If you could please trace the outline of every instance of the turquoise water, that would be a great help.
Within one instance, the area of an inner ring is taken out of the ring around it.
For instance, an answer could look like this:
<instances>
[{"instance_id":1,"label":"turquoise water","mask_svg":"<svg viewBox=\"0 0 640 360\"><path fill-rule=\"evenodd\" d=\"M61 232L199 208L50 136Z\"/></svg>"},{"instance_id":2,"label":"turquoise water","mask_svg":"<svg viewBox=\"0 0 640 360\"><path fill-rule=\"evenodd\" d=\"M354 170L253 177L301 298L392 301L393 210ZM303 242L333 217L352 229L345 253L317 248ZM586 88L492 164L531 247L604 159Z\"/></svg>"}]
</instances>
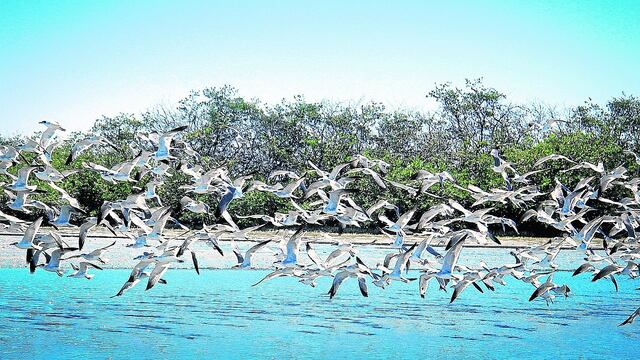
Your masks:
<instances>
[{"instance_id":1,"label":"turquoise water","mask_svg":"<svg viewBox=\"0 0 640 360\"><path fill-rule=\"evenodd\" d=\"M168 285L158 285L146 293L142 284L119 298L110 299L129 275L128 269L101 270L93 280L59 278L54 274L42 272L30 275L26 269L0 268L0 359L115 358L215 358L236 359L257 358L282 359L351 358L535 358L635 358L640 338L640 324L616 327L623 319L640 305L638 283L620 278L620 292L616 294L610 282L591 283L588 275L572 279L567 271L556 274L555 283L569 283L574 296L559 299L548 308L543 301L527 302L534 287L511 279L506 287L497 286L496 292L483 294L469 287L453 305L448 303L450 293L439 292L432 283L425 300L418 296L417 283L396 283L384 290L369 285L369 298L362 298L353 279L347 280L333 301L325 295L331 283L325 278L317 288L308 287L291 278L279 278L251 288L267 271L204 270L199 277L192 270L174 269L165 274Z\"/></svg>"}]
</instances>

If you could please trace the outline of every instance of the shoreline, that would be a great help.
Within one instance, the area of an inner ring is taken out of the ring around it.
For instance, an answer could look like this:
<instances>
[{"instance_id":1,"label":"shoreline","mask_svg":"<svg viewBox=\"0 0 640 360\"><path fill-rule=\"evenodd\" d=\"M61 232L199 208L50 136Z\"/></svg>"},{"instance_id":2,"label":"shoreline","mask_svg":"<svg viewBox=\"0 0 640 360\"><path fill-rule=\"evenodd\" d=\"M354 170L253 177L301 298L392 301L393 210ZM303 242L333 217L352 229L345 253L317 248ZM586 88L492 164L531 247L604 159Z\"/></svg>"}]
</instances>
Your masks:
<instances>
[{"instance_id":1,"label":"shoreline","mask_svg":"<svg viewBox=\"0 0 640 360\"><path fill-rule=\"evenodd\" d=\"M106 264L99 265L106 269L130 269L138 262L132 259L146 251L154 251L156 247L131 248L126 246L134 242L126 236L113 236L110 232L98 229L88 236L83 251L73 251L68 255L77 255L81 253L88 253L95 249L105 247L116 239L116 245L105 253ZM354 244L364 260L372 266L383 261L386 254L396 250L390 247L392 241L386 235L361 235L345 234L341 235L331 234L333 240L341 240ZM224 252L223 257L204 242L194 242L190 248L197 254L200 269L228 270L238 263L231 249L230 239L222 239L218 240ZM510 237L503 237L501 245L492 243L483 245L474 243L465 244L465 248L477 251L484 251L487 261L501 259L512 259L508 251L543 244L550 238ZM0 268L26 268L23 251L10 244L20 240L23 234L2 232L0 236ZM255 255L254 270L266 270L273 269L274 253L279 242L275 240L270 247L259 251ZM316 232L309 232L302 237L318 245L313 248L322 256L326 256L337 247L335 243ZM236 240L242 251L246 251L253 243L268 239L283 238L284 234L273 231L259 231L249 234L247 240ZM66 229L60 232L70 247L77 243L78 234L71 229ZM176 241L185 240L185 236L177 236L185 232L170 230L165 233L165 237ZM172 265L176 269L193 269L192 259L184 258L186 262ZM561 250L572 258L576 258L575 247L563 246ZM423 239L411 236L404 241L408 246ZM445 244L431 245L441 253ZM300 253L305 254L304 246L300 246ZM44 228L39 233L46 233L48 228ZM603 248L593 246L594 251Z\"/></svg>"},{"instance_id":2,"label":"shoreline","mask_svg":"<svg viewBox=\"0 0 640 360\"><path fill-rule=\"evenodd\" d=\"M393 239L388 236L381 234L369 234L347 233L340 234L327 232L309 231L304 234L303 238L312 239L315 244L334 244L334 240L345 240L355 245L382 247L387 246L393 243ZM502 244L497 244L489 240L487 244L469 243L465 244L465 247L472 248L488 248L513 249L541 245L551 239L547 237L513 236L497 236ZM256 242L283 235L281 230L273 230L271 231L254 231L247 235L247 239L236 239L235 241L240 243L245 242ZM86 239L120 239L131 241L130 237L124 236L115 236L105 229L92 230ZM185 231L178 231L170 229L165 231L165 238L171 240L183 240L187 238L190 233L185 234ZM405 240L405 244L410 245L421 242L425 237L408 235ZM65 239L72 238L78 238L78 232L62 230L57 232ZM3 237L22 237L24 233L4 232L0 232L0 239ZM594 250L603 250L602 243L598 240L599 246L590 247ZM228 242L232 239L223 236L218 240L222 242ZM46 233L54 228L41 228L40 233ZM562 245L560 249L576 249L572 246ZM441 247L445 244L437 244L432 247ZM332 240L325 238L324 235L328 235Z\"/></svg>"}]
</instances>

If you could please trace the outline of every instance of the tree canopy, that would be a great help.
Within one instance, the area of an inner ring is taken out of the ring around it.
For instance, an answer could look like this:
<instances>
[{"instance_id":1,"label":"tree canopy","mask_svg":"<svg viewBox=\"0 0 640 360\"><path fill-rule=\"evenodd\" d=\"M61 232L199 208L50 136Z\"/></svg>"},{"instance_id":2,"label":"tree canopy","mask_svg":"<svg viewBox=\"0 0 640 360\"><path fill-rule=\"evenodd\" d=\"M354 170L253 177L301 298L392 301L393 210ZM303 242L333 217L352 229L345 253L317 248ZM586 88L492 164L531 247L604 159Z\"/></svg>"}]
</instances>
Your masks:
<instances>
[{"instance_id":1,"label":"tree canopy","mask_svg":"<svg viewBox=\"0 0 640 360\"><path fill-rule=\"evenodd\" d=\"M309 160L323 168L330 168L359 154L382 159L391 164L387 179L401 181L409 179L421 169L450 172L461 187L472 183L484 189L504 187L503 179L491 169L491 149L499 149L503 156L524 171L533 169L533 164L537 159L553 153L565 155L577 161L603 161L607 169L623 164L635 172L638 166L624 150L638 151L640 146L640 99L624 94L601 106L589 100L579 106L560 110L538 104L514 104L501 92L484 84L481 80L468 80L462 88L446 83L438 85L426 95L437 102L439 108L431 113L398 109L390 110L380 103L349 104L324 101L310 102L301 96L275 104L265 104L256 99L245 99L231 86L209 88L192 92L173 108L161 106L140 115L123 114L97 119L90 132L110 139L121 150L103 149L84 153L69 166L64 164L71 147L71 141L54 150L52 165L58 169L77 168L89 160L109 167L134 155L128 145L139 132L164 131L183 125L189 127L182 138L200 155L200 165L206 169L226 164L232 176L251 174L257 179L264 179L271 171L281 169L304 171ZM95 173L82 172L68 176L61 185L74 196L89 213L96 213L103 201L120 198L131 192L133 186L125 183L111 184L103 181ZM402 207L426 208L434 203L434 198L424 195L409 197L395 189L381 189L366 181L357 182L368 191L361 191L360 200L365 207L383 197ZM233 205L238 214L255 212L258 208L268 213L288 207L285 201L260 193L248 195ZM178 207L183 192L178 188L189 180L177 171L159 190L172 206ZM553 186L555 177L571 184L581 172L562 173L560 168L552 168L531 178L545 190ZM458 198L462 204L471 200L455 188L447 185L437 191ZM505 205L498 209L504 216L518 217L522 210ZM2 137L0 143L20 143L22 139ZM82 139L87 133L68 134L70 140ZM206 196L202 199L214 206L218 199ZM48 199L55 202L55 194L37 194ZM188 218L181 221L206 221L206 219Z\"/></svg>"}]
</instances>

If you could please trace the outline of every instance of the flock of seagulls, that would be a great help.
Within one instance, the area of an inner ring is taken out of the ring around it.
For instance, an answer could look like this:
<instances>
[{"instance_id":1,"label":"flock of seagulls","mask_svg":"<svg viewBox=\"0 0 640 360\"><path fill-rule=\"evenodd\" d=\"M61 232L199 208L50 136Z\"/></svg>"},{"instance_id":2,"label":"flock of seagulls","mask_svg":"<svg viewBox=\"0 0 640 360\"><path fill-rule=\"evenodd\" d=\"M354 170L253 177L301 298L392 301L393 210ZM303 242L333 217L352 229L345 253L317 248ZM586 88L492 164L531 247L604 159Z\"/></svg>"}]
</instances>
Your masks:
<instances>
[{"instance_id":1,"label":"flock of seagulls","mask_svg":"<svg viewBox=\"0 0 640 360\"><path fill-rule=\"evenodd\" d=\"M221 256L225 255L227 240L237 261L233 268L248 269L255 267L253 256L258 252L271 252L273 270L254 286L278 277L295 277L303 284L316 287L319 277L333 278L328 294L333 299L343 282L357 280L361 294L366 297L370 285L385 288L397 282L416 284L419 296L425 297L433 278L442 292L453 288L450 302L456 301L469 286L480 292L494 291L509 278L532 285L529 301L540 299L549 304L572 293L567 285L554 282L554 275L558 268L556 258L562 247L573 247L584 254L584 261L572 276L590 275L592 281L610 281L617 291L619 277L638 278L640 251L636 232L640 224L640 178L633 177L623 165L607 170L602 163L576 162L562 155L552 154L537 160L532 171L521 173L496 150L492 151L493 170L504 179L504 187L485 190L473 185L460 186L449 172L433 173L422 169L407 183L394 182L386 177L390 166L386 162L355 154L350 161L325 170L308 161L309 168L302 173L284 169L273 171L263 182L248 175L232 178L225 167L205 169L199 165L199 154L180 138L185 126L163 133L139 133L129 147L130 159L111 167L83 161L77 169L60 171L51 166L53 152L64 143L57 135L65 130L59 124L43 121L45 128L39 140L27 139L22 145L0 145L0 174L6 182L0 183L9 199L7 206L11 213L0 212L0 226L24 234L22 240L11 245L26 252L25 262L32 273L39 269L74 278L91 279L109 261L106 256L116 243L86 251L92 246L89 234L97 228L105 228L131 249L132 257L137 262L122 287L114 296L122 296L140 282L146 282L146 291L167 281L162 277L175 264L189 261L200 274L195 243L202 243ZM543 244L512 250L513 263L492 267L482 261L473 268L458 262L466 244L501 243L494 229L519 231L517 221L492 214L495 205L508 204L526 210L519 223L533 222L556 229L559 235ZM337 224L340 229L375 224L389 239L388 252L381 264L368 264L360 257L357 245L338 237L322 236L321 240L332 244L333 251L324 258L315 251L318 240L304 235L312 225ZM59 185L63 179L80 171L96 172L103 180L111 183L128 182L141 191L115 201L105 201L96 216L88 216L78 201ZM367 209L355 202L357 190L350 184L369 180L371 186L394 189L413 197L422 194L432 197L438 203L419 215L417 208L402 209L383 198ZM239 215L234 217L251 219L259 225L240 229L229 210L230 205L250 192L263 192L288 201L291 209L284 213ZM565 171L586 174L576 185L564 184L556 179L551 192L542 192L532 179L549 161L566 163ZM184 193L179 210L163 205L157 190L176 171L185 174L191 181L175 190ZM93 148L123 152L105 137L90 135L71 145L66 164L71 165L82 159L82 154ZM236 243L267 224L279 230L272 238L259 242L244 251ZM176 220L182 212L214 216L214 222L199 229L190 228ZM438 195L446 183L464 192L474 201L468 209L454 199ZM47 204L32 197L44 192L45 186L59 193L59 205ZM70 243L59 233L62 228L78 229L77 243ZM216 196L219 200L214 208L197 199L203 195ZM604 197L612 187L629 196L619 199ZM18 214L43 214L32 222L23 221ZM631 324L640 313L639 308L620 325ZM179 230L180 236L169 236L168 228ZM628 152L639 165L640 157Z\"/></svg>"}]
</instances>

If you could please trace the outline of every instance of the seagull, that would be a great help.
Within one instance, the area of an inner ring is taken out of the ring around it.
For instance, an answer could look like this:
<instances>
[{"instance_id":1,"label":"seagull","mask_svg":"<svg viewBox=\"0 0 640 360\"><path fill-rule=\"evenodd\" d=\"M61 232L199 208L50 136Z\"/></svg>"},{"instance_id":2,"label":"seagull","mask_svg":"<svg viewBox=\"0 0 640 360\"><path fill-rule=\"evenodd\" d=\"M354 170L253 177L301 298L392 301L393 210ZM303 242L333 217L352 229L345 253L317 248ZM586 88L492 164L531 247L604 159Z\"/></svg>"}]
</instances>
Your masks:
<instances>
[{"instance_id":1,"label":"seagull","mask_svg":"<svg viewBox=\"0 0 640 360\"><path fill-rule=\"evenodd\" d=\"M108 259L106 259L102 257L102 253L106 250L112 247L116 244L116 241L114 241L108 245L101 248L96 249L89 253L85 253L68 257L62 260L67 260L80 257L88 261L98 261L104 264L108 263Z\"/></svg>"},{"instance_id":2,"label":"seagull","mask_svg":"<svg viewBox=\"0 0 640 360\"><path fill-rule=\"evenodd\" d=\"M34 166L28 166L20 169L18 173L18 176L14 183L7 186L6 185L6 189L18 192L21 191L32 191L36 190L37 186L35 185L28 185L28 181L29 175L38 167Z\"/></svg>"},{"instance_id":3,"label":"seagull","mask_svg":"<svg viewBox=\"0 0 640 360\"><path fill-rule=\"evenodd\" d=\"M396 236L392 247L401 248L404 242L404 238L406 235L405 230L404 230L415 213L418 208L414 207L401 215L394 223L388 223L384 229L394 232ZM384 220L384 217L379 217L379 219Z\"/></svg>"},{"instance_id":4,"label":"seagull","mask_svg":"<svg viewBox=\"0 0 640 360\"><path fill-rule=\"evenodd\" d=\"M66 177L78 172L78 170L74 169L61 172L48 165L40 170L35 170L34 175L40 180L47 182L59 182L65 179Z\"/></svg>"},{"instance_id":5,"label":"seagull","mask_svg":"<svg viewBox=\"0 0 640 360\"><path fill-rule=\"evenodd\" d=\"M151 156L157 160L168 160L173 158L170 154L171 144L173 137L180 132L185 130L189 127L185 125L186 126L180 126L169 131L161 135L158 139L157 146L157 150Z\"/></svg>"},{"instance_id":6,"label":"seagull","mask_svg":"<svg viewBox=\"0 0 640 360\"><path fill-rule=\"evenodd\" d=\"M572 274L572 276L576 276L582 273L589 271L595 270L595 269L594 265L589 262L586 262L579 266Z\"/></svg>"},{"instance_id":7,"label":"seagull","mask_svg":"<svg viewBox=\"0 0 640 360\"><path fill-rule=\"evenodd\" d=\"M316 265L319 270L324 270L326 269L326 265L325 261L322 261L313 248L310 242L306 242L306 252L310 260Z\"/></svg>"},{"instance_id":8,"label":"seagull","mask_svg":"<svg viewBox=\"0 0 640 360\"><path fill-rule=\"evenodd\" d=\"M428 270L419 277L419 292L421 297L425 297L428 285L430 279L435 277L443 288L450 279L463 280L462 276L453 273L465 241L467 234L464 234L457 239L454 244L451 245L444 257L442 266L439 271L432 270Z\"/></svg>"},{"instance_id":9,"label":"seagull","mask_svg":"<svg viewBox=\"0 0 640 360\"><path fill-rule=\"evenodd\" d=\"M134 267L128 279L121 288L112 298L115 297L121 296L127 291L139 283L143 279L148 278L151 272L148 269L153 262L153 254L146 253L135 259L140 260L138 264ZM160 278L157 282L162 284L166 284L166 280Z\"/></svg>"},{"instance_id":10,"label":"seagull","mask_svg":"<svg viewBox=\"0 0 640 360\"><path fill-rule=\"evenodd\" d=\"M156 192L157 186L163 185L164 183L165 182L161 181L154 180L147 183L146 188L144 195L147 200L155 199L158 203L159 206L162 206L161 198L160 197Z\"/></svg>"},{"instance_id":11,"label":"seagull","mask_svg":"<svg viewBox=\"0 0 640 360\"><path fill-rule=\"evenodd\" d=\"M481 279L480 273L476 271L471 271L464 274L462 280L458 282L454 287L454 291L450 299L450 303L453 303L460 295L464 290L464 289L470 285L473 285L478 291L482 293L483 291L480 286L475 282Z\"/></svg>"},{"instance_id":12,"label":"seagull","mask_svg":"<svg viewBox=\"0 0 640 360\"><path fill-rule=\"evenodd\" d=\"M387 187L384 181L380 175L376 172L375 171L365 167L366 168L354 168L346 172L346 174L350 174L360 172L366 175L369 175L380 188L384 189L388 188Z\"/></svg>"},{"instance_id":13,"label":"seagull","mask_svg":"<svg viewBox=\"0 0 640 360\"><path fill-rule=\"evenodd\" d=\"M80 154L81 154L91 147L100 145L104 147L108 146L117 151L120 150L111 142L102 136L91 135L77 142L73 145L69 154L66 160L65 165L70 165L73 161L77 159Z\"/></svg>"},{"instance_id":14,"label":"seagull","mask_svg":"<svg viewBox=\"0 0 640 360\"><path fill-rule=\"evenodd\" d=\"M286 186L284 188L280 189L275 188L271 190L272 193L278 197L283 198L292 198L294 197L293 193L299 188L300 188L303 183L306 179L303 177L295 180L290 183Z\"/></svg>"},{"instance_id":15,"label":"seagull","mask_svg":"<svg viewBox=\"0 0 640 360\"><path fill-rule=\"evenodd\" d=\"M72 197L63 189L52 182L49 182L48 185L59 193L60 193L60 197L64 200L72 207L76 210L82 212L81 207L79 202L76 198Z\"/></svg>"},{"instance_id":16,"label":"seagull","mask_svg":"<svg viewBox=\"0 0 640 360\"><path fill-rule=\"evenodd\" d=\"M569 294L570 290L566 285L559 286L553 283L553 277L554 273L552 272L544 283L538 285L535 290L530 297L528 301L532 301L538 297L543 297L547 303L552 302L555 296L551 292L562 294L566 297ZM536 282L532 285L536 286Z\"/></svg>"},{"instance_id":17,"label":"seagull","mask_svg":"<svg viewBox=\"0 0 640 360\"><path fill-rule=\"evenodd\" d=\"M303 272L300 269L292 267L286 267L284 268L277 269L272 272L268 274L256 283L251 286L254 287L266 281L276 278L280 277L295 276L303 276Z\"/></svg>"},{"instance_id":18,"label":"seagull","mask_svg":"<svg viewBox=\"0 0 640 360\"><path fill-rule=\"evenodd\" d=\"M424 252L426 251L432 255L439 259L443 256L437 252L434 248L430 246L430 244L434 238L434 234L430 234L429 237L423 240L417 245L410 258L411 260L420 264L424 264L426 261L422 259Z\"/></svg>"},{"instance_id":19,"label":"seagull","mask_svg":"<svg viewBox=\"0 0 640 360\"><path fill-rule=\"evenodd\" d=\"M13 216L0 211L0 220L7 221L11 223L17 223L15 224L21 223L25 223L25 221Z\"/></svg>"},{"instance_id":20,"label":"seagull","mask_svg":"<svg viewBox=\"0 0 640 360\"><path fill-rule=\"evenodd\" d=\"M304 226L302 226L288 239L286 246L286 256L279 264L285 267L292 267L297 266L297 256L299 244L302 234L303 234Z\"/></svg>"},{"instance_id":21,"label":"seagull","mask_svg":"<svg viewBox=\"0 0 640 360\"><path fill-rule=\"evenodd\" d=\"M171 264L176 262L180 263L184 261L173 255L164 255L157 257L153 258L155 265L154 269L151 272L149 276L147 285L145 290L149 290L154 287L155 284L158 283L161 278L171 265Z\"/></svg>"},{"instance_id":22,"label":"seagull","mask_svg":"<svg viewBox=\"0 0 640 360\"><path fill-rule=\"evenodd\" d=\"M183 243L180 247L177 253L178 257L182 256L184 252L188 249L193 242L197 241L201 241L203 242L212 248L217 251L220 256L224 256L224 253L222 249L219 245L216 237L211 235L205 231L201 231L203 232L198 232L186 238Z\"/></svg>"},{"instance_id":23,"label":"seagull","mask_svg":"<svg viewBox=\"0 0 640 360\"><path fill-rule=\"evenodd\" d=\"M19 154L15 147L14 147L10 145L0 145L0 162L15 163L18 161Z\"/></svg>"},{"instance_id":24,"label":"seagull","mask_svg":"<svg viewBox=\"0 0 640 360\"><path fill-rule=\"evenodd\" d=\"M219 177L221 170L219 169L213 169L209 171L204 174L199 174L199 167L190 168L183 164L178 169L187 175L192 177L195 183L188 185L184 185L179 188L184 189L188 192L192 192L198 194L208 194L214 192L217 188L211 184L214 179Z\"/></svg>"},{"instance_id":25,"label":"seagull","mask_svg":"<svg viewBox=\"0 0 640 360\"><path fill-rule=\"evenodd\" d=\"M68 250L60 248L56 248L56 249L52 251L51 256L46 265L37 265L47 271L51 272L55 272L59 276L63 276L64 272L60 267L61 255Z\"/></svg>"},{"instance_id":26,"label":"seagull","mask_svg":"<svg viewBox=\"0 0 640 360\"><path fill-rule=\"evenodd\" d=\"M251 268L252 264L251 263L251 259L254 253L272 241L270 239L258 243L249 248L243 256L236 244L234 240L232 243L233 251L237 259L237 263L233 268L240 268L244 269Z\"/></svg>"},{"instance_id":27,"label":"seagull","mask_svg":"<svg viewBox=\"0 0 640 360\"><path fill-rule=\"evenodd\" d=\"M209 213L209 207L206 203L199 201L193 199L187 196L183 196L180 202L182 209L185 209L194 213L201 214L205 214Z\"/></svg>"},{"instance_id":28,"label":"seagull","mask_svg":"<svg viewBox=\"0 0 640 360\"><path fill-rule=\"evenodd\" d=\"M438 204L431 207L430 209L423 213L417 223L409 225L405 227L412 230L418 230L428 228L430 223L435 217L443 215L447 216L453 214L454 210L452 207L446 204Z\"/></svg>"},{"instance_id":29,"label":"seagull","mask_svg":"<svg viewBox=\"0 0 640 360\"><path fill-rule=\"evenodd\" d=\"M579 232L574 231L571 235L572 239L579 243L578 250L586 250L588 247L595 234L604 220L603 216L598 218L594 219L585 225L583 227Z\"/></svg>"},{"instance_id":30,"label":"seagull","mask_svg":"<svg viewBox=\"0 0 640 360\"><path fill-rule=\"evenodd\" d=\"M79 263L79 267L77 268L72 263L72 268L73 266L75 271L71 274L67 277L81 278L91 279L96 275L92 274L88 274L87 272L89 267L91 267L95 268L99 270L103 270L101 267L89 262L84 262L84 261Z\"/></svg>"},{"instance_id":31,"label":"seagull","mask_svg":"<svg viewBox=\"0 0 640 360\"><path fill-rule=\"evenodd\" d=\"M97 217L88 217L83 224L79 227L78 250L82 250L86 241L87 236L89 231L97 226ZM118 236L115 231L108 222L103 222L103 224L114 236Z\"/></svg>"},{"instance_id":32,"label":"seagull","mask_svg":"<svg viewBox=\"0 0 640 360\"><path fill-rule=\"evenodd\" d=\"M616 264L611 264L603 268L595 274L591 281L594 282L608 276L615 275L622 272L625 268L626 267Z\"/></svg>"},{"instance_id":33,"label":"seagull","mask_svg":"<svg viewBox=\"0 0 640 360\"><path fill-rule=\"evenodd\" d=\"M297 180L301 178L299 175L292 171L284 170L274 170L269 174L268 179L270 180L274 178L281 177L287 177L294 180Z\"/></svg>"},{"instance_id":34,"label":"seagull","mask_svg":"<svg viewBox=\"0 0 640 360\"><path fill-rule=\"evenodd\" d=\"M550 154L539 159L533 166L535 168L539 167L543 164L549 161L556 161L561 160L566 161L570 163L575 164L575 161L572 160L565 156L557 154Z\"/></svg>"},{"instance_id":35,"label":"seagull","mask_svg":"<svg viewBox=\"0 0 640 360\"><path fill-rule=\"evenodd\" d=\"M484 287L492 291L510 276L536 288L529 300L544 299L548 306L559 295L570 296L570 287L552 283L562 245L570 244L584 253L584 262L573 272L573 276L589 272L592 282L608 278L617 289L619 277L640 277L637 230L640 226L640 178L631 178L636 165L607 168L598 158L577 162L561 154L550 154L534 161L534 166L521 173L514 162L506 161L495 148L491 153L493 164L486 167L501 175L507 188L483 188L469 183L463 188L446 170L438 173L420 169L406 181L392 181L416 171L390 172L391 164L358 154L326 171L303 159L283 159L308 166L273 170L265 180L243 175L232 180L228 163L248 143L230 140L230 151L217 157L200 155L188 142L175 138L188 127L182 126L163 133L135 133L125 149L118 151L118 164L99 155L78 163L83 153L94 146L99 153L118 148L107 138L90 134L72 144L55 138L63 129L60 124L44 121L45 130L38 136L27 138L19 146L0 145L0 174L9 209L20 213L0 213L0 228L23 232L22 240L10 244L25 252L30 273L40 268L63 276L65 260L81 258L68 277L91 279L90 268L100 269L104 253L116 243L82 254L88 234L95 226L106 226L115 236L114 223L121 234L135 241L126 248L143 248L143 254L133 259L139 261L116 296L120 296L145 278L149 289L165 281L162 277L173 264L185 262L184 256L188 251L196 273L201 273L193 243L201 241L223 256L219 239L229 239L237 261L232 268L252 269L253 254L276 240L272 237L253 244L242 254L235 241L248 238L248 233L266 224L240 229L233 218L256 218L275 227L296 229L294 235L282 237L271 262L272 271L256 284L278 277L293 277L305 285L316 286L320 278L332 279L329 299L334 297L342 283L349 278L357 279L361 294L368 297L367 276L375 286L383 288L395 281L410 282L409 268L415 266L419 276L419 295L425 297L429 281L435 277L443 291L454 290L449 302L456 301L470 284L482 292ZM559 236L542 244L511 251L515 264L501 263L491 268L481 261L478 270L457 264L468 238L485 245L487 238L500 243L490 230L501 225L503 232L519 230L515 221L503 215L523 210L522 220L555 229ZM313 239L303 238L306 224L337 225L339 234L348 227L372 228L380 224L379 230L395 239L395 249L382 254L385 260L372 271L360 257L359 249L366 241L331 241L331 251L325 259L317 254ZM71 226L71 216L80 223L77 249L70 247L58 231L48 230L41 233L43 216L32 222L21 219L31 213L47 215L53 227ZM110 187L96 217L89 215L96 207L87 189L72 188L89 173L97 179L95 188ZM400 215L398 205L405 206L412 196L430 195L428 211L423 212L417 222L409 224L417 211L415 207ZM248 169L264 175L264 158L235 165L233 171ZM249 206L256 200L229 205L249 192L267 201L259 212ZM471 198L468 209L448 194L450 189ZM60 147L71 146L65 168L58 168ZM197 222L215 220L198 230L187 227L176 219ZM625 151L624 164L640 158L636 153ZM167 229L169 221L186 231L178 235ZM409 233L420 242L410 247L403 245ZM442 255L431 246L432 242L447 243ZM594 239L602 239L604 252L593 248ZM214 210L208 208L213 197L221 198ZM428 193L430 188L440 185L441 195ZM619 325L633 322L640 309ZM306 249L305 257L299 256L302 243ZM387 188L394 197L380 195ZM395 222L385 216L393 210ZM157 186L165 184L160 195ZM196 220L190 213L202 214ZM211 165L223 160L226 165ZM233 213L238 208L245 216ZM446 181L451 187L443 192ZM480 172L470 178L480 179ZM496 202L496 208L485 206Z\"/></svg>"},{"instance_id":36,"label":"seagull","mask_svg":"<svg viewBox=\"0 0 640 360\"><path fill-rule=\"evenodd\" d=\"M337 215L338 208L340 201L343 196L354 192L353 190L343 189L339 189L328 192L328 201L323 209L324 213L332 215Z\"/></svg>"},{"instance_id":37,"label":"seagull","mask_svg":"<svg viewBox=\"0 0 640 360\"><path fill-rule=\"evenodd\" d=\"M383 208L395 211L395 212L398 217L400 216L399 211L399 207L395 205L390 203L386 200L382 199L377 202L366 210L366 214L369 218L379 209Z\"/></svg>"},{"instance_id":38,"label":"seagull","mask_svg":"<svg viewBox=\"0 0 640 360\"><path fill-rule=\"evenodd\" d=\"M414 188L410 186L397 182L389 180L386 182L397 188L408 192L410 196L414 197L418 195L419 191L419 189Z\"/></svg>"},{"instance_id":39,"label":"seagull","mask_svg":"<svg viewBox=\"0 0 640 360\"><path fill-rule=\"evenodd\" d=\"M342 283L346 279L350 277L355 277L358 279L358 283L360 291L363 297L368 297L368 292L366 284L366 280L360 272L351 270L344 270L339 272L335 275L333 280L332 285L328 292L329 298L332 299L336 294L339 287Z\"/></svg>"},{"instance_id":40,"label":"seagull","mask_svg":"<svg viewBox=\"0 0 640 360\"><path fill-rule=\"evenodd\" d=\"M62 227L68 227L75 226L70 223L71 218L71 214L77 212L74 208L68 205L63 205L60 209L59 215L53 220L53 214L50 214L49 223L53 226L57 228Z\"/></svg>"},{"instance_id":41,"label":"seagull","mask_svg":"<svg viewBox=\"0 0 640 360\"><path fill-rule=\"evenodd\" d=\"M343 243L336 249L331 252L327 257L324 262L324 266L327 267L332 265L337 261L335 260L344 256L342 255L347 255L349 257L356 256L356 251L352 243Z\"/></svg>"},{"instance_id":42,"label":"seagull","mask_svg":"<svg viewBox=\"0 0 640 360\"><path fill-rule=\"evenodd\" d=\"M226 212L228 207L232 200L243 197L243 194L241 186L227 185L225 194L222 197L218 206L216 213L216 217L220 217Z\"/></svg>"},{"instance_id":43,"label":"seagull","mask_svg":"<svg viewBox=\"0 0 640 360\"><path fill-rule=\"evenodd\" d=\"M52 122L44 120L39 122L41 124L46 126L47 128L46 130L42 132L40 140L40 143L39 143L41 147L46 147L48 142L52 139L56 131L65 131L67 130L63 128L57 123Z\"/></svg>"},{"instance_id":44,"label":"seagull","mask_svg":"<svg viewBox=\"0 0 640 360\"><path fill-rule=\"evenodd\" d=\"M409 279L403 276L403 272L407 272L409 261L410 256L411 258L412 252L416 248L416 244L413 244L412 246L398 256L397 256L395 265L393 270L389 273L384 275L385 280L394 280L406 283L416 279Z\"/></svg>"},{"instance_id":45,"label":"seagull","mask_svg":"<svg viewBox=\"0 0 640 360\"><path fill-rule=\"evenodd\" d=\"M35 237L43 221L43 217L39 217L38 219L31 224L25 232L23 237L20 242L16 242L11 244L21 249L39 249L41 248L33 243Z\"/></svg>"}]
</instances>

